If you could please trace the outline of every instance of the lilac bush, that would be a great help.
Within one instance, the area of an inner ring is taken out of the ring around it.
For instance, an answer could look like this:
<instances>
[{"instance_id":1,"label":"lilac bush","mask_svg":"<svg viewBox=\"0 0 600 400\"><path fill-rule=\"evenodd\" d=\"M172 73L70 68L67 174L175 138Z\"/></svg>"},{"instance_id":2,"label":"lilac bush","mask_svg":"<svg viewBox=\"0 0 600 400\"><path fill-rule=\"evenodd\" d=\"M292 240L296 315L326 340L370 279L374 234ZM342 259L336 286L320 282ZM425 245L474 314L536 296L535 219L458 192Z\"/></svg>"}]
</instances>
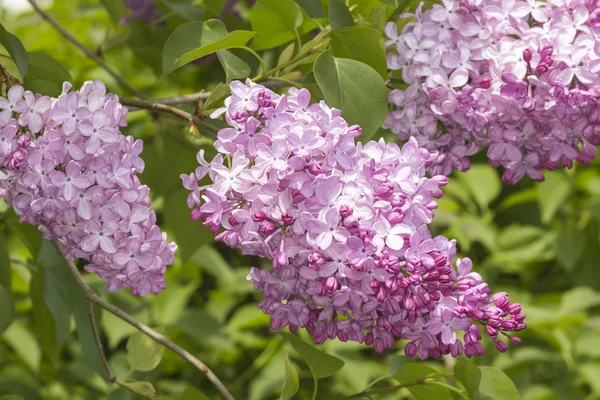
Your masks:
<instances>
[{"instance_id":1,"label":"lilac bush","mask_svg":"<svg viewBox=\"0 0 600 400\"><path fill-rule=\"evenodd\" d=\"M511 333L526 328L520 305L510 303L506 292L493 295L478 273L472 272L469 258L455 260L456 242L441 236L433 237L428 227L447 178L441 175L426 177L425 173L440 157L421 147L413 137L403 147L382 141L363 144L354 142L361 132L359 125L349 126L337 110L322 103L310 104L310 92L291 88L287 96L277 94L256 83L234 81L224 107L212 113L213 119L224 114L229 127L219 131L215 147L219 153L211 162L206 161L202 150L198 154L199 167L191 175L181 175L184 186L191 192L188 198L192 219L202 221L216 235L216 239L247 254L265 257L272 261L272 270L252 268L248 278L265 297L258 306L271 317L272 330L288 326L292 332L304 327L318 344L336 338L370 344L379 352L394 346L394 337L409 340L404 350L407 356L433 357L483 354L481 326L495 342L498 350L505 351L507 347L500 334L520 343ZM203 185L205 176L211 182Z\"/></svg>"},{"instance_id":2,"label":"lilac bush","mask_svg":"<svg viewBox=\"0 0 600 400\"><path fill-rule=\"evenodd\" d=\"M444 0L425 12L422 3L415 13L401 15L401 19L409 19L399 34L396 23L390 21L386 28L388 69L401 70L402 80L409 86L404 90L393 90L388 97L394 109L390 112L383 127L391 129L400 139L415 137L420 145L439 154L432 162L431 173L448 175L454 169L464 171L470 169L469 156L486 147L490 165L505 167L504 182L515 183L526 175L541 182L544 178L543 171L572 167L574 160L586 164L598 154L594 145L600 144L598 133L600 118L600 45L596 39L600 21L598 3L583 0L542 2L538 1L492 0Z\"/></svg>"},{"instance_id":3,"label":"lilac bush","mask_svg":"<svg viewBox=\"0 0 600 400\"><path fill-rule=\"evenodd\" d=\"M165 287L164 274L167 266L173 262L176 245L168 242L156 223L156 214L150 209L149 188L141 183L136 175L144 170L144 161L139 157L143 146L142 141L121 135L120 128L126 126L127 109L120 104L118 96L106 92L105 86L99 81L87 81L79 91L69 92L72 86L65 82L62 95L57 98L37 95L17 85L9 89L7 99L0 97L0 178L0 196L13 207L22 222L38 226L45 238L58 241L69 260L84 259L90 262L84 267L87 271L97 273L108 285L109 290L116 291L128 285L135 295L158 294Z\"/></svg>"}]
</instances>

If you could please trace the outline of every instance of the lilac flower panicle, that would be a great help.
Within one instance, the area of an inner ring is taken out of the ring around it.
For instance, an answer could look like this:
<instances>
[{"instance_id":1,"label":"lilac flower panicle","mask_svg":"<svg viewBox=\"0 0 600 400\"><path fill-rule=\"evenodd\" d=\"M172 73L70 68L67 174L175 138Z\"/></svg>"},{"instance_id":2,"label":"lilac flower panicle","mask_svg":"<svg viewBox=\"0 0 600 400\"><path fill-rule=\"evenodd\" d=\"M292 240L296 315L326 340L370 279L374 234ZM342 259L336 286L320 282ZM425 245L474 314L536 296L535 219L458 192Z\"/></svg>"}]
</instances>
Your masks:
<instances>
[{"instance_id":1,"label":"lilac flower panicle","mask_svg":"<svg viewBox=\"0 0 600 400\"><path fill-rule=\"evenodd\" d=\"M206 161L203 150L198 153L199 168L190 174L181 176L184 185L190 192L188 199L192 219L202 221L216 235L216 239L247 254L265 257L273 262L270 270L252 268L248 277L265 296L258 306L271 317L271 329L287 327L293 332L304 327L319 344L328 339L352 340L374 346L378 352L393 347L395 338L407 339L406 354L422 358L482 354L482 326L501 352L507 350L499 335L520 341L509 333L526 328L519 304L510 304L506 293L492 295L479 274L471 271L471 261L466 258L453 263L457 243L442 236L433 237L428 227L448 177L438 175L428 178L424 175L437 155L420 146L413 137L403 147L381 140L363 144L354 142L362 130L357 126L349 126L338 111L323 103L310 104L310 93L305 89L290 89L288 96L279 95L256 83L234 81L224 107L212 113L213 119L223 115L229 126L220 131L215 146L219 153L212 161ZM205 186L200 183L207 175L211 183Z\"/></svg>"},{"instance_id":2,"label":"lilac flower panicle","mask_svg":"<svg viewBox=\"0 0 600 400\"><path fill-rule=\"evenodd\" d=\"M158 294L165 286L164 274L167 265L172 264L177 245L168 242L156 223L156 214L150 209L149 188L141 183L136 175L144 170L144 162L139 156L142 151L143 142L121 134L120 128L126 126L125 120L128 110L120 104L118 96L106 92L105 86L99 81L87 81L79 91L70 92L71 85L65 82L61 96L54 98L34 94L17 85L9 89L7 99L0 97L0 162L0 196L13 207L22 222L37 226L48 240L57 240L69 260L82 259L89 261L84 269L98 274L108 285L109 290L116 291L128 285L135 295Z\"/></svg>"},{"instance_id":3,"label":"lilac flower panicle","mask_svg":"<svg viewBox=\"0 0 600 400\"><path fill-rule=\"evenodd\" d=\"M598 37L600 6L598 2L581 0L544 2L533 0L445 0L424 12L422 3L414 13L401 15L401 19L409 19L400 33L394 21L387 24L386 31L387 61L389 70L399 70L408 89L391 91L389 100L395 109L388 114L384 127L390 129L401 139L415 137L420 145L438 154L431 167L432 173L448 175L453 169L464 171L470 168L469 156L486 147L490 165L505 167L504 182L515 183L526 175L541 182L544 178L543 171L572 167L574 160L586 164L598 154L594 145L600 144L600 113L600 44Z\"/></svg>"}]
</instances>

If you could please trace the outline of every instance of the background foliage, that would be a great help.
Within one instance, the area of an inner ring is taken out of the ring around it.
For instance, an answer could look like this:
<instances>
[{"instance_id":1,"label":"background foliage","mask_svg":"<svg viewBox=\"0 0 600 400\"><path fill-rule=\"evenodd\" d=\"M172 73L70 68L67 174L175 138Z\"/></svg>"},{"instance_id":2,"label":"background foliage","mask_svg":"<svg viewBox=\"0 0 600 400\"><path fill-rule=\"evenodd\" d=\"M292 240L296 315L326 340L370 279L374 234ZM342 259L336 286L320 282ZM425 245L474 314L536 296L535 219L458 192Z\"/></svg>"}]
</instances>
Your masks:
<instances>
[{"instance_id":1,"label":"background foliage","mask_svg":"<svg viewBox=\"0 0 600 400\"><path fill-rule=\"evenodd\" d=\"M484 378L493 366L509 376L524 400L600 399L600 272L600 164L549 173L541 185L525 178L517 186L501 185L499 174L481 158L469 172L452 176L433 223L436 232L458 240L460 254L469 256L494 291L504 290L523 305L529 327L520 335L524 343L498 355L489 341L485 356L475 359ZM312 373L319 379L319 400L360 392L375 378L396 373L399 380L436 371L451 371L456 360L431 361L408 365L401 348L381 355L359 344L332 342L319 348L346 362L339 372L338 360L318 357L307 364L299 353L311 350L269 329L269 320L256 306L260 296L245 279L250 267L263 262L214 243L212 235L198 223L191 223L179 174L194 170L198 148L211 152L211 139L189 136L189 126L170 117L133 112L126 133L144 139L146 170L141 179L150 186L160 225L179 243L177 260L167 273L168 289L157 297L137 298L126 292L108 293L97 277L85 273L85 280L105 298L166 335L208 364L238 398L253 400L287 398L309 399L313 387ZM324 97L333 106L385 110L387 100L362 104L346 83L345 71L364 69L368 79L356 87L386 77L385 64L378 61L378 32L400 1L364 0L338 1L298 0L303 18L296 20L287 0L260 0L252 13L242 0L236 7L241 19L229 12L202 35L202 22L181 27L185 23L221 16L225 0L159 0L164 18L149 25L138 20L125 27L118 22L125 11L121 0L57 0L47 11L135 87L153 99L214 89L219 83L260 73L258 60L243 47L253 35L252 48L261 53L268 69L282 64L319 42L308 33L322 24L337 28L329 37L332 50L312 68L318 54L308 56L286 79L301 78L317 99ZM93 343L84 299L51 245L42 241L33 227L19 225L16 216L2 202L0 224L0 395L17 394L28 400L49 399L137 399L126 390L107 383ZM14 15L3 9L0 19L6 30L18 36L30 56L27 66L5 59L12 50L3 42L2 62L31 88L47 92L59 90L61 82L72 78L76 86L89 79L101 79L113 92L129 96L112 77L83 55L33 12ZM210 399L217 395L203 375L172 353L162 349L110 314L95 310L112 368L119 378L152 382L156 392L169 398L196 399L203 393ZM432 386L429 392L417 388L400 393L420 399L452 398L446 390ZM338 71L341 91L321 93L317 86L327 85L323 77L332 69ZM162 50L172 31L192 41L168 54ZM368 133L376 133L372 115L349 112L350 123L361 123ZM365 48L355 48L353 20L365 31L358 33ZM455 376L469 376L470 365L459 361ZM486 388L479 387L479 399L514 399L487 394ZM199 62L186 62L217 50ZM459 379L468 391L472 381ZM510 383L500 382L497 387L511 388ZM398 398L392 393L375 398ZM227 34L235 30L258 32Z\"/></svg>"}]
</instances>

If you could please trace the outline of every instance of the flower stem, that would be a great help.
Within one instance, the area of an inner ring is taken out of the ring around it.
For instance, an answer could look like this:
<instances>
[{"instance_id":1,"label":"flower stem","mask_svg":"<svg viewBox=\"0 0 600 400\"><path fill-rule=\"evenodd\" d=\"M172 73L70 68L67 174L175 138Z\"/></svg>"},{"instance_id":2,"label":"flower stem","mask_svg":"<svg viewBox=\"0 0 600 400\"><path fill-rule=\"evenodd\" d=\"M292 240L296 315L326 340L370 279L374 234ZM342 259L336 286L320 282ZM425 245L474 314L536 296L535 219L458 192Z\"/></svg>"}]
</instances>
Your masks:
<instances>
[{"instance_id":1,"label":"flower stem","mask_svg":"<svg viewBox=\"0 0 600 400\"><path fill-rule=\"evenodd\" d=\"M171 341L163 335L157 332L146 325L138 321L117 307L107 302L95 293L83 279L77 268L72 261L68 260L59 244L54 241L53 243L57 251L63 259L69 271L84 294L86 300L99 306L124 321L149 337L161 345L169 349L194 366L208 378L218 390L224 399L229 400L235 400L220 380L204 363L176 344Z\"/></svg>"},{"instance_id":2,"label":"flower stem","mask_svg":"<svg viewBox=\"0 0 600 400\"><path fill-rule=\"evenodd\" d=\"M209 124L197 116L180 109L163 104L146 101L122 98L120 101L123 105L165 113L181 118L198 127L201 127L213 134L212 137L216 139L215 133L219 131L217 128Z\"/></svg>"}]
</instances>

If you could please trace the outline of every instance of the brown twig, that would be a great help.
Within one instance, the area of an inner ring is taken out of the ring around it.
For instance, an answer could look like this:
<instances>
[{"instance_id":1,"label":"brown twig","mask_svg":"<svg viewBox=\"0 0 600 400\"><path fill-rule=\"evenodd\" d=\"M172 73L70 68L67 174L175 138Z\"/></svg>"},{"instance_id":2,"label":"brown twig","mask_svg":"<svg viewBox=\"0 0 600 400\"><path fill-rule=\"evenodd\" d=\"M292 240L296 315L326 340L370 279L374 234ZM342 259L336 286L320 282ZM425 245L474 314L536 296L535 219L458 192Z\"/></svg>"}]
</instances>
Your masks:
<instances>
[{"instance_id":1,"label":"brown twig","mask_svg":"<svg viewBox=\"0 0 600 400\"><path fill-rule=\"evenodd\" d=\"M123 105L128 106L165 113L181 118L187 121L191 124L197 127L201 127L215 135L219 130L219 129L209 124L196 115L194 115L185 111L165 104L148 101L122 98L120 101Z\"/></svg>"},{"instance_id":2,"label":"brown twig","mask_svg":"<svg viewBox=\"0 0 600 400\"><path fill-rule=\"evenodd\" d=\"M38 14L55 28L60 34L83 52L88 57L109 73L111 76L123 86L138 97L143 99L147 98L144 93L141 92L135 88L100 59L97 54L89 49L81 42L62 27L58 22L42 9L38 5L35 0L27 0Z\"/></svg>"},{"instance_id":3,"label":"brown twig","mask_svg":"<svg viewBox=\"0 0 600 400\"><path fill-rule=\"evenodd\" d=\"M53 242L57 250L65 262L71 274L74 278L78 286L82 290L87 301L97 305L119 318L151 338L158 343L172 351L193 365L199 370L211 381L221 394L224 399L229 400L235 400L220 380L205 364L188 352L171 341L163 335L157 332L146 325L138 321L117 307L109 303L96 294L87 284L83 279L74 263L67 259L59 244L55 242Z\"/></svg>"},{"instance_id":4,"label":"brown twig","mask_svg":"<svg viewBox=\"0 0 600 400\"><path fill-rule=\"evenodd\" d=\"M94 314L94 303L86 299L88 307L88 314L90 321L93 336L95 344L97 348L105 370L107 375L107 379L110 383L114 383L117 379L110 367L106 358L103 346L101 342L100 336L95 319Z\"/></svg>"}]
</instances>

